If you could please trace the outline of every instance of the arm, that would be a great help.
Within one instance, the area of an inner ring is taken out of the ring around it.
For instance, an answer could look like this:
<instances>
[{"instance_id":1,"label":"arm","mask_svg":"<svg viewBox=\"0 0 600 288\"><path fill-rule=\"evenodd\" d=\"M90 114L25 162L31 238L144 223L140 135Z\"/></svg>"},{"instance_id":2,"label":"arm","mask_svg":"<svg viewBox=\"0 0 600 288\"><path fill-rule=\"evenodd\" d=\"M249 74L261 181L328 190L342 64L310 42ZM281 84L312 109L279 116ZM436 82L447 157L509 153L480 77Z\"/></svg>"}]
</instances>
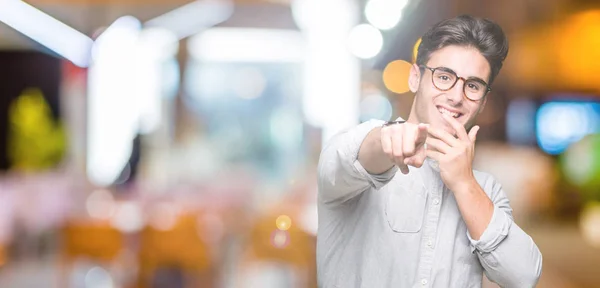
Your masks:
<instances>
[{"instance_id":1,"label":"arm","mask_svg":"<svg viewBox=\"0 0 600 288\"><path fill-rule=\"evenodd\" d=\"M363 166L359 159L360 150L367 149L371 151L377 151L376 147L371 147L377 143L372 137L367 138L367 134L376 134L371 132L381 126L385 122L381 121L373 120L361 124L353 128L338 134L328 141L321 153L318 166L318 175L319 197L326 203L342 203L371 188L379 189L389 182L393 177L397 171L396 167L390 164L387 170L381 169L380 173L369 173ZM363 158L369 156L363 152Z\"/></svg>"},{"instance_id":2,"label":"arm","mask_svg":"<svg viewBox=\"0 0 600 288\"><path fill-rule=\"evenodd\" d=\"M320 196L325 203L338 201L343 202L371 188L379 189L391 180L399 168L405 174L409 173L408 165L420 167L425 159L425 153L424 144L427 137L427 125L410 123L387 125L383 127L384 121L373 120L361 124L355 128L337 135L326 145L321 154L318 171Z\"/></svg>"},{"instance_id":3,"label":"arm","mask_svg":"<svg viewBox=\"0 0 600 288\"><path fill-rule=\"evenodd\" d=\"M495 195L493 199L493 209L491 218L485 229L477 240L473 238L470 229L467 234L473 250L477 255L483 267L488 278L502 287L535 287L541 274L542 268L542 255L532 238L528 235L514 222L509 201L500 185L489 177L492 181L487 181L485 190L492 191L491 195Z\"/></svg>"},{"instance_id":4,"label":"arm","mask_svg":"<svg viewBox=\"0 0 600 288\"><path fill-rule=\"evenodd\" d=\"M424 146L427 136L427 124L404 123L387 125L373 129L367 136L360 149L358 159L365 169L371 174L379 174L387 171L395 165L405 174L409 173L408 165L416 167L421 167L426 157Z\"/></svg>"},{"instance_id":5,"label":"arm","mask_svg":"<svg viewBox=\"0 0 600 288\"><path fill-rule=\"evenodd\" d=\"M483 189L481 187L473 177L472 181L466 183L453 190L462 218L465 222L470 235L474 239L478 240L481 236L489 224L494 212L494 205Z\"/></svg>"},{"instance_id":6,"label":"arm","mask_svg":"<svg viewBox=\"0 0 600 288\"><path fill-rule=\"evenodd\" d=\"M531 238L518 226L514 222L510 205L506 196L500 185L496 184L491 176L477 178L472 169L476 136L479 127L475 126L467 133L464 127L456 119L444 114L443 116L456 132L456 138L446 131L430 127L429 132L431 137L427 138L427 155L439 163L440 175L446 186L454 193L461 215L467 226L467 234L473 250L477 255L489 279L504 287L534 287L539 279L542 267L542 257L539 250ZM485 180L482 187L477 180Z\"/></svg>"},{"instance_id":7,"label":"arm","mask_svg":"<svg viewBox=\"0 0 600 288\"><path fill-rule=\"evenodd\" d=\"M368 133L359 150L358 159L361 164L369 174L380 174L391 169L394 165L389 156L383 151L381 137L382 127L376 127Z\"/></svg>"}]
</instances>

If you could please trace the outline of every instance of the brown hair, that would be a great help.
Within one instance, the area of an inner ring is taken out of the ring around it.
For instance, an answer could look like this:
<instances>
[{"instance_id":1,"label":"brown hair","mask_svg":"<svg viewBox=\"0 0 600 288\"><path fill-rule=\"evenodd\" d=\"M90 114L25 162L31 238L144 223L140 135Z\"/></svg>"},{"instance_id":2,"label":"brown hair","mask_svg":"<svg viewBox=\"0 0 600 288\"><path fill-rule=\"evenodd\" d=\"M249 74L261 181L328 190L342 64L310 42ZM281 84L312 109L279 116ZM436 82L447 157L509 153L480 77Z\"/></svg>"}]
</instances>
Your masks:
<instances>
[{"instance_id":1,"label":"brown hair","mask_svg":"<svg viewBox=\"0 0 600 288\"><path fill-rule=\"evenodd\" d=\"M508 41L501 27L491 20L479 18L467 15L463 15L450 19L444 20L436 24L425 33L418 48L417 57L416 61L417 65L425 65L429 60L431 53L450 45L456 45L476 48L487 60L491 68L491 72L489 80L490 85L498 74L508 53L509 48Z\"/></svg>"}]
</instances>

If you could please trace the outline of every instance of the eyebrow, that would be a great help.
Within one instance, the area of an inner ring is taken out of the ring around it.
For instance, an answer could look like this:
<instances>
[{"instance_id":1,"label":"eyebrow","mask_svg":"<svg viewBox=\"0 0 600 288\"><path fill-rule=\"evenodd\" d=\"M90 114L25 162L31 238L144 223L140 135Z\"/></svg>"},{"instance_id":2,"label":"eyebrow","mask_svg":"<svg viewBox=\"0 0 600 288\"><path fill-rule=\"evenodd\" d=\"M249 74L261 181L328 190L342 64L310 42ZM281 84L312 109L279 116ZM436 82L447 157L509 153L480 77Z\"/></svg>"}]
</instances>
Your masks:
<instances>
[{"instance_id":1,"label":"eyebrow","mask_svg":"<svg viewBox=\"0 0 600 288\"><path fill-rule=\"evenodd\" d=\"M465 78L468 80L476 80L486 84L487 85L489 84L484 80L478 77L474 76L470 76ZM436 68L442 70L449 72L452 72L457 75L459 74L455 72L455 71L447 67L443 66L440 66Z\"/></svg>"}]
</instances>

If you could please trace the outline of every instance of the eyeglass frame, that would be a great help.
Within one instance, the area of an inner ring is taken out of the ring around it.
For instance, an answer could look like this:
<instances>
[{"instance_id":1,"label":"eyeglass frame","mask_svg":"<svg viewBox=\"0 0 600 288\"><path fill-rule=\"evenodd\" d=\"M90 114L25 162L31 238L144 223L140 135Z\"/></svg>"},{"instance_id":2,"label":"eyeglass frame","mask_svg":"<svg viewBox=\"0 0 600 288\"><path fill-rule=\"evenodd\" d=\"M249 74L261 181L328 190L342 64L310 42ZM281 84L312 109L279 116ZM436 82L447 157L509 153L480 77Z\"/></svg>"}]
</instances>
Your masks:
<instances>
[{"instance_id":1,"label":"eyeglass frame","mask_svg":"<svg viewBox=\"0 0 600 288\"><path fill-rule=\"evenodd\" d=\"M483 80L479 78L474 78L478 80L475 80L472 78L465 78L457 75L455 71L449 68L441 66L435 68L429 67L425 65L419 65L419 67L429 69L432 73L431 81L435 88L441 91L448 91L454 88L459 79L463 79L463 96L472 101L478 101L486 97L488 93L492 90L489 84ZM442 68L447 71L444 72L450 72L456 76L456 80L454 82L450 87L446 89L442 89L438 87L435 83L433 75L434 75L435 71ZM468 80L476 81L479 80L481 81L480 83L484 84L486 88L485 92L481 98L474 100L467 96L467 94L465 91L465 85Z\"/></svg>"}]
</instances>

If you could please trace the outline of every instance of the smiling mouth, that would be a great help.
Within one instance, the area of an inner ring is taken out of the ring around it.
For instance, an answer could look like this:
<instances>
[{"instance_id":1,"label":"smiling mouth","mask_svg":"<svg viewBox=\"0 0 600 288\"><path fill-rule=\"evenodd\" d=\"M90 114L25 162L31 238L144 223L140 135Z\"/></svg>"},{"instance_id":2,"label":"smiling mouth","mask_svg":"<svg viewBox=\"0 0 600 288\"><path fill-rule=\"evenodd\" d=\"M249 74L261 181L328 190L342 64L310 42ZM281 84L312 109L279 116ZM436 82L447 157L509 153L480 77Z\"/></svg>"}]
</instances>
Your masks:
<instances>
[{"instance_id":1,"label":"smiling mouth","mask_svg":"<svg viewBox=\"0 0 600 288\"><path fill-rule=\"evenodd\" d=\"M453 112L446 109L440 106L437 107L438 111L442 114L445 114L450 116L454 118L458 118L458 117L462 116L462 113L457 112Z\"/></svg>"}]
</instances>

